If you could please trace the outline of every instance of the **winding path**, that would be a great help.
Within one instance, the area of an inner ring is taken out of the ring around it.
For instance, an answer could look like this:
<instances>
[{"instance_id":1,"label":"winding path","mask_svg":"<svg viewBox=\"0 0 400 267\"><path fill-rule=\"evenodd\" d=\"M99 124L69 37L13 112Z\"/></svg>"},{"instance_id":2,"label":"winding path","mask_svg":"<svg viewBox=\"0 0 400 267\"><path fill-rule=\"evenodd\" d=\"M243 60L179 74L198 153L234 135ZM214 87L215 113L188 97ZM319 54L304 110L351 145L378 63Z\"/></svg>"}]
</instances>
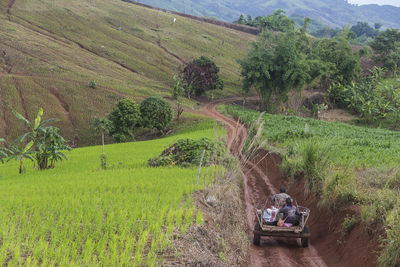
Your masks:
<instances>
[{"instance_id":1,"label":"winding path","mask_svg":"<svg viewBox=\"0 0 400 267\"><path fill-rule=\"evenodd\" d=\"M241 149L247 136L247 132L244 125L219 113L215 108L220 104L229 103L242 98L232 98L227 100L222 100L214 103L208 104L204 107L203 113L208 116L226 124L228 133L228 148L233 155L237 156L240 160L242 176L244 180L244 194L247 218L249 229L249 235L252 239L252 231L256 220L254 211L256 207L265 202L266 198L272 194L276 193L276 189L272 185L268 178L269 170L262 169L256 164L259 162L245 161L241 153ZM258 247L253 245L249 247L250 266L327 266L318 253L311 245L309 248L302 248L296 239L289 239L265 238L261 239L261 246ZM277 168L276 163L272 163L273 167Z\"/></svg>"}]
</instances>

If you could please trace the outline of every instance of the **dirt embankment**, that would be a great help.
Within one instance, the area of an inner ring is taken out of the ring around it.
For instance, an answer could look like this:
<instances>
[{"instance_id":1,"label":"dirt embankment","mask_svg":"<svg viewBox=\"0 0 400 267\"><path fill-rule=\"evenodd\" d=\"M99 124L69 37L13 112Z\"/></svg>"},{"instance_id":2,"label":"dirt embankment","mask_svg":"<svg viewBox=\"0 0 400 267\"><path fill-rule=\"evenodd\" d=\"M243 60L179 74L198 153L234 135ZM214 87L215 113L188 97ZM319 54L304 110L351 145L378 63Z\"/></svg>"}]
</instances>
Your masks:
<instances>
[{"instance_id":1,"label":"dirt embankment","mask_svg":"<svg viewBox=\"0 0 400 267\"><path fill-rule=\"evenodd\" d=\"M259 167L269 173L268 178L275 188L287 185L289 194L295 198L300 205L305 206L311 209L311 213L309 222L311 234L311 243L328 266L377 266L377 259L378 241L377 237L369 236L362 226L358 225L346 236L342 237L342 224L344 219L348 216L357 216L357 210L350 208L339 209L338 211L332 212L327 209L318 205L318 201L314 195L306 196L304 181L300 181L290 185L284 178L279 167L282 158L278 155L268 156L268 151L260 151L253 160L259 162Z\"/></svg>"},{"instance_id":2,"label":"dirt embankment","mask_svg":"<svg viewBox=\"0 0 400 267\"><path fill-rule=\"evenodd\" d=\"M260 247L249 245L249 261L252 266L376 266L376 240L371 239L359 226L343 239L341 235L341 225L348 211L340 211L334 214L327 209L318 207L318 203L314 197L305 197L304 186L301 182L290 187L289 193L302 205L311 208L311 215L309 223L311 234L311 246L307 248L302 248L296 239L262 238ZM263 204L268 197L277 192L277 188L286 183L280 170L281 156L261 150L251 161L244 161L240 151L246 136L246 130L242 124L219 113L216 109L217 103L205 105L204 114L225 123L228 131L228 147L232 153L241 159L241 169L244 181L244 199L246 207L247 220L249 228L248 232L250 241L252 237L252 230L256 221L254 213L255 208ZM218 102L221 103L232 102L238 99L231 99Z\"/></svg>"}]
</instances>

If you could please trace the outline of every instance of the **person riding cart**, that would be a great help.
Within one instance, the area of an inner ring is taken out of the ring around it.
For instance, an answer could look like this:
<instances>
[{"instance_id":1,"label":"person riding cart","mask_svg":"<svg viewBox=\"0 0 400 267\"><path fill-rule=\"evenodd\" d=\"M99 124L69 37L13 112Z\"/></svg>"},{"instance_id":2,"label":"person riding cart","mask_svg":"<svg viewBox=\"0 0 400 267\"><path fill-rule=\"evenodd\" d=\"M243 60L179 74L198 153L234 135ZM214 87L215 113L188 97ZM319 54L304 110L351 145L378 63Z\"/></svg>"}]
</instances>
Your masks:
<instances>
[{"instance_id":1,"label":"person riding cart","mask_svg":"<svg viewBox=\"0 0 400 267\"><path fill-rule=\"evenodd\" d=\"M290 197L285 199L287 200L285 201L286 205L279 210L279 213L281 213L284 215L280 218L283 220L283 225L281 226L287 227L291 227L294 225L298 225L299 221L299 216L301 216L296 207L292 205L292 200Z\"/></svg>"},{"instance_id":2,"label":"person riding cart","mask_svg":"<svg viewBox=\"0 0 400 267\"><path fill-rule=\"evenodd\" d=\"M276 208L280 209L281 208L286 205L286 199L288 198L292 199L291 198L286 192L286 189L283 187L280 188L280 193L276 194L273 196L272 197L272 202Z\"/></svg>"}]
</instances>

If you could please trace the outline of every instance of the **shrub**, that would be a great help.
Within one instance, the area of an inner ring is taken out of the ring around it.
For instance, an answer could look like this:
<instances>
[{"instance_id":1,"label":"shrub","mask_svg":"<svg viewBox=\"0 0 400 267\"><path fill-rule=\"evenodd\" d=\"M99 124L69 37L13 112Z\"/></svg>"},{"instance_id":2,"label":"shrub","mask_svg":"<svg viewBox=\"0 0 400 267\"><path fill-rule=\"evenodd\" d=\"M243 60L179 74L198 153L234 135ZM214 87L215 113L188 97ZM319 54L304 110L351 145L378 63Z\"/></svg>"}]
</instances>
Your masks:
<instances>
[{"instance_id":1,"label":"shrub","mask_svg":"<svg viewBox=\"0 0 400 267\"><path fill-rule=\"evenodd\" d=\"M226 150L225 145L221 142L214 142L207 138L202 138L198 140L188 139L181 139L177 141L169 147L163 151L159 157L149 160L149 166L172 166L177 165L186 166L189 164L194 164L198 165L200 161L202 155L202 151L205 150L205 153L203 161L203 167L219 161L226 158Z\"/></svg>"},{"instance_id":2,"label":"shrub","mask_svg":"<svg viewBox=\"0 0 400 267\"><path fill-rule=\"evenodd\" d=\"M96 89L97 87L97 85L95 81L90 81L89 83L89 87L93 89Z\"/></svg>"},{"instance_id":3,"label":"shrub","mask_svg":"<svg viewBox=\"0 0 400 267\"><path fill-rule=\"evenodd\" d=\"M321 204L327 206L333 211L341 207L358 203L362 201L362 198L356 188L353 175L346 171L338 172L326 181L322 191L322 195Z\"/></svg>"},{"instance_id":4,"label":"shrub","mask_svg":"<svg viewBox=\"0 0 400 267\"><path fill-rule=\"evenodd\" d=\"M172 120L173 116L173 110L169 102L165 100L160 97L148 97L141 103L140 108L142 126L150 128L154 128L158 130L163 133L166 129Z\"/></svg>"},{"instance_id":5,"label":"shrub","mask_svg":"<svg viewBox=\"0 0 400 267\"><path fill-rule=\"evenodd\" d=\"M193 93L197 96L201 96L205 91L209 90L213 90L217 89L222 90L224 85L223 81L218 77L219 69L213 61L207 57L203 56L195 59L186 65L183 71L183 81L186 93L189 98Z\"/></svg>"},{"instance_id":6,"label":"shrub","mask_svg":"<svg viewBox=\"0 0 400 267\"><path fill-rule=\"evenodd\" d=\"M125 142L130 140L128 139L134 139L134 130L138 127L140 120L140 112L139 107L136 102L130 99L123 99L117 102L108 118L112 122L112 126L109 132L116 142Z\"/></svg>"},{"instance_id":7,"label":"shrub","mask_svg":"<svg viewBox=\"0 0 400 267\"><path fill-rule=\"evenodd\" d=\"M378 257L378 262L380 266L390 266L394 267L400 265L400 225L399 223L400 215L398 210L395 215L394 222L387 227L386 232L386 237L383 241L382 246L384 249L382 254Z\"/></svg>"},{"instance_id":8,"label":"shrub","mask_svg":"<svg viewBox=\"0 0 400 267\"><path fill-rule=\"evenodd\" d=\"M350 217L346 217L343 222L341 232L343 237L349 234L354 228L358 223L359 222L357 218L354 216Z\"/></svg>"}]
</instances>

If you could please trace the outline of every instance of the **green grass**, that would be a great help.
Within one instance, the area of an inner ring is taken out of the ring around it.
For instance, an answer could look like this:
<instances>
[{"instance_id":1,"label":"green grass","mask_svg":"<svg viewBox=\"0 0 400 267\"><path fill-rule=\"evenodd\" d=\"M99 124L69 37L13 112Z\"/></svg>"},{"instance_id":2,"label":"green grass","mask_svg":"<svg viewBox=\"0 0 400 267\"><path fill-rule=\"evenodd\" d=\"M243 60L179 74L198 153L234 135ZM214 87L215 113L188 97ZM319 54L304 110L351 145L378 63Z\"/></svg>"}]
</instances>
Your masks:
<instances>
[{"instance_id":1,"label":"green grass","mask_svg":"<svg viewBox=\"0 0 400 267\"><path fill-rule=\"evenodd\" d=\"M300 117L263 114L264 126L263 135L278 147L290 148L296 145L302 146L303 144L308 143L310 139L323 144L328 148L330 157L333 163L338 166L347 167L367 168L374 167L394 167L400 165L400 132L381 129L354 126L339 122L330 122ZM226 111L236 117L240 117L244 122L249 123L256 120L261 113L233 106L226 106ZM305 130L307 124L309 128L310 136L306 139Z\"/></svg>"},{"instance_id":2,"label":"green grass","mask_svg":"<svg viewBox=\"0 0 400 267\"><path fill-rule=\"evenodd\" d=\"M239 93L241 87L239 66L236 60L245 56L249 40L254 40L255 36L165 13L137 6L118 0L107 1L101 0L88 1L16 0L11 10L10 20L8 20L6 4L0 6L0 85L11 88L6 92L0 91L0 136L12 139L18 134L7 130L14 127L15 122L9 120L11 108L22 111L22 102L25 102L26 112L31 120L40 106L44 109L46 117L55 117L61 120L59 125L69 140L79 139L78 145L92 144L90 136L89 125L92 118L106 115L118 99L129 97L140 102L144 97L153 95L170 96L173 84L173 76L182 67L182 63L176 56L187 62L196 57L203 55L213 58L221 70L220 75L226 86L223 91L216 92L216 96L220 97ZM95 81L97 85L96 90L89 87L89 81ZM16 94L17 88L21 93L22 99ZM173 25L173 17L177 17L177 23ZM54 92L58 92L58 99L54 97ZM6 73L11 66L11 74ZM3 117L7 118L5 123Z\"/></svg>"},{"instance_id":3,"label":"green grass","mask_svg":"<svg viewBox=\"0 0 400 267\"><path fill-rule=\"evenodd\" d=\"M380 235L380 243L382 248L378 260L379 266L397 266L400 260L399 248L400 232L400 211L399 207L400 199L400 170L399 166L400 160L400 132L387 130L354 126L343 123L327 122L299 117L265 114L261 116L264 123L263 135L269 142L273 149L279 150L284 158L281 167L288 178L297 179L303 176L306 183L305 193L313 192L320 200L321 204L333 211L346 206L358 205L361 211L359 215L363 227ZM260 116L259 112L253 111L235 106L223 106L219 109L241 119L249 125ZM349 217L342 223L343 233L349 233L359 220L355 217ZM309 136L304 132L307 124L309 129ZM387 233L381 235L382 231Z\"/></svg>"},{"instance_id":4,"label":"green grass","mask_svg":"<svg viewBox=\"0 0 400 267\"><path fill-rule=\"evenodd\" d=\"M81 266L117 266L146 265L153 266L162 264L162 253L171 243L171 234L178 231L184 232L192 223L202 223L202 214L195 209L191 193L208 181L210 171L205 167L198 188L194 185L197 172L196 167L190 168L167 167L163 168L151 168L147 166L147 160L156 156L167 146L180 138L214 137L214 121L202 119L194 126L181 128L175 135L158 140L141 142L107 145L105 149L107 156L109 169L100 171L100 161L101 147L97 146L76 149L67 153L69 160L58 164L55 169L42 171L33 170L31 163L25 162L26 173L19 176L17 162L11 162L0 166L0 266L36 265ZM226 133L220 126L217 132L219 138Z\"/></svg>"}]
</instances>

